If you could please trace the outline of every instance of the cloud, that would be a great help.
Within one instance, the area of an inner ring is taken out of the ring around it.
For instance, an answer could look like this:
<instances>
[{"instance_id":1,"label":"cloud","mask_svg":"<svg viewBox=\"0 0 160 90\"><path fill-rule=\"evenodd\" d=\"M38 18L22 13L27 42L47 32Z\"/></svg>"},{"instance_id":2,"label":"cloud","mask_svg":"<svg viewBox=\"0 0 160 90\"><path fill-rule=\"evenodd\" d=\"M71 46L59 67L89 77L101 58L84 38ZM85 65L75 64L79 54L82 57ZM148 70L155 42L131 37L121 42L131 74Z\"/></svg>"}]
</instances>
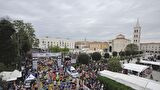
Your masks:
<instances>
[{"instance_id":1,"label":"cloud","mask_svg":"<svg viewBox=\"0 0 160 90\"><path fill-rule=\"evenodd\" d=\"M153 41L160 41L160 35L156 33L160 31L160 1L158 0L129 0L131 1L125 0L46 0L1 0L0 3L0 17L6 16L7 15L14 19L22 19L27 22L29 22L33 24L36 31L37 36L41 37L45 36L58 37L62 37L76 39L81 39L86 37L87 39L92 40L109 40L114 38L120 33L124 34L127 38L132 39L133 28L136 23L136 19L138 18L140 19L140 23L142 27L142 41L152 40Z\"/></svg>"}]
</instances>

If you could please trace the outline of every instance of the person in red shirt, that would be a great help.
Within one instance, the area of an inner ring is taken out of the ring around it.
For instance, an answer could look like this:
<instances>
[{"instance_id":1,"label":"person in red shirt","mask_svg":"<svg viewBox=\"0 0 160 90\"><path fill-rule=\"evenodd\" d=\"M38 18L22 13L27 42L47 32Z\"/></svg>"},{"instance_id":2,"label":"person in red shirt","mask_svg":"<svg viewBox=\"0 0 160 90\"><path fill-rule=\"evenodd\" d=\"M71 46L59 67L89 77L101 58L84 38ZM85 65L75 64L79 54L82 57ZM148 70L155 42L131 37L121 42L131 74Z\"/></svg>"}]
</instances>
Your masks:
<instances>
[{"instance_id":1,"label":"person in red shirt","mask_svg":"<svg viewBox=\"0 0 160 90\"><path fill-rule=\"evenodd\" d=\"M53 81L56 81L56 74L57 73L53 72L52 77Z\"/></svg>"}]
</instances>

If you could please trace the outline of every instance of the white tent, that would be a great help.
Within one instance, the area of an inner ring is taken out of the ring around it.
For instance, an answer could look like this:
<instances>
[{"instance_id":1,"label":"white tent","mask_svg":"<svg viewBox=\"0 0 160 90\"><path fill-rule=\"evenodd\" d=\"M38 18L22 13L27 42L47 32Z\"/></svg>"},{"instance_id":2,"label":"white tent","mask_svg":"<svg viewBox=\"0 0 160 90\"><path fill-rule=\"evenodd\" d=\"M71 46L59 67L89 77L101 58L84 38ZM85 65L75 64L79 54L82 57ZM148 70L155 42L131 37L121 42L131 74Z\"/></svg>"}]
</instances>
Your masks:
<instances>
[{"instance_id":1,"label":"white tent","mask_svg":"<svg viewBox=\"0 0 160 90\"><path fill-rule=\"evenodd\" d=\"M160 90L160 83L155 81L151 80L136 76L132 75L128 75L120 73L113 72L106 70L102 71L101 70L99 74L102 76L109 78L125 85L132 87L133 89L140 90Z\"/></svg>"},{"instance_id":2,"label":"white tent","mask_svg":"<svg viewBox=\"0 0 160 90\"><path fill-rule=\"evenodd\" d=\"M125 63L127 64L123 64L123 69L125 69L133 71L139 72L139 73L147 69L148 68L150 67L148 66L142 65L130 63Z\"/></svg>"},{"instance_id":3,"label":"white tent","mask_svg":"<svg viewBox=\"0 0 160 90\"><path fill-rule=\"evenodd\" d=\"M34 80L35 79L35 75L34 77L31 73L25 81Z\"/></svg>"},{"instance_id":4,"label":"white tent","mask_svg":"<svg viewBox=\"0 0 160 90\"><path fill-rule=\"evenodd\" d=\"M5 80L7 81L13 81L18 79L15 77L10 77Z\"/></svg>"},{"instance_id":5,"label":"white tent","mask_svg":"<svg viewBox=\"0 0 160 90\"><path fill-rule=\"evenodd\" d=\"M5 73L3 77L2 75L2 80L6 81L10 81L17 80L17 77L13 76L12 73L13 72L7 72L9 73Z\"/></svg>"},{"instance_id":6,"label":"white tent","mask_svg":"<svg viewBox=\"0 0 160 90\"><path fill-rule=\"evenodd\" d=\"M160 66L160 62L156 62L150 61L140 60L140 63L148 64Z\"/></svg>"},{"instance_id":7,"label":"white tent","mask_svg":"<svg viewBox=\"0 0 160 90\"><path fill-rule=\"evenodd\" d=\"M0 75L2 78L2 80L6 81L10 81L17 80L17 78L22 77L22 75L20 71L16 70L12 71L14 72L9 72L5 71L0 73Z\"/></svg>"},{"instance_id":8,"label":"white tent","mask_svg":"<svg viewBox=\"0 0 160 90\"><path fill-rule=\"evenodd\" d=\"M16 70L15 69L12 73L13 76L18 77L22 77L22 75L21 71Z\"/></svg>"}]
</instances>

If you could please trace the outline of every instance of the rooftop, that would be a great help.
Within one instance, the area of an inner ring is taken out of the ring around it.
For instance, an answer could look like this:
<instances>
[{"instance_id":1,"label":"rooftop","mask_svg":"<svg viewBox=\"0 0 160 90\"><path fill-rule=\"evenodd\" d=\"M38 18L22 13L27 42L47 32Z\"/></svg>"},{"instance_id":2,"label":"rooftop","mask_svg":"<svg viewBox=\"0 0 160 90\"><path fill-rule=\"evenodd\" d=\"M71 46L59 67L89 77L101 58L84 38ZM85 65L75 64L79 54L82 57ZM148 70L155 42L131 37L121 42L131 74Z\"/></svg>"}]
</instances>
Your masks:
<instances>
[{"instance_id":1,"label":"rooftop","mask_svg":"<svg viewBox=\"0 0 160 90\"><path fill-rule=\"evenodd\" d=\"M133 89L140 90L159 90L160 88L160 83L149 79L147 79L133 75L128 75L120 73L113 72L106 70L102 71L100 71L100 75L111 79L123 84L133 88Z\"/></svg>"},{"instance_id":2,"label":"rooftop","mask_svg":"<svg viewBox=\"0 0 160 90\"><path fill-rule=\"evenodd\" d=\"M123 68L126 69L134 71L141 72L148 68L149 66L142 65L130 63L125 63L127 64L123 64Z\"/></svg>"}]
</instances>

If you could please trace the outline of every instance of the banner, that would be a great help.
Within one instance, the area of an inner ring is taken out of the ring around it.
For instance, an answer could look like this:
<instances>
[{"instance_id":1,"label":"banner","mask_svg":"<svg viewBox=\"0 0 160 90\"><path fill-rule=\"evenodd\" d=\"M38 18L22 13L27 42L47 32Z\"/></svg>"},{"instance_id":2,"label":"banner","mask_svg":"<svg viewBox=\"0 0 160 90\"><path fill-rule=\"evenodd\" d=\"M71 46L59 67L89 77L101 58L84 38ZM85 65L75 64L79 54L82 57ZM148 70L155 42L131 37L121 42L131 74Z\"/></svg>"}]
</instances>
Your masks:
<instances>
[{"instance_id":1,"label":"banner","mask_svg":"<svg viewBox=\"0 0 160 90\"><path fill-rule=\"evenodd\" d=\"M71 59L71 63L76 63L76 59Z\"/></svg>"},{"instance_id":2,"label":"banner","mask_svg":"<svg viewBox=\"0 0 160 90\"><path fill-rule=\"evenodd\" d=\"M32 61L32 68L37 70L37 61Z\"/></svg>"},{"instance_id":3,"label":"banner","mask_svg":"<svg viewBox=\"0 0 160 90\"><path fill-rule=\"evenodd\" d=\"M32 57L34 58L35 57L56 57L61 56L61 53L32 53Z\"/></svg>"}]
</instances>

